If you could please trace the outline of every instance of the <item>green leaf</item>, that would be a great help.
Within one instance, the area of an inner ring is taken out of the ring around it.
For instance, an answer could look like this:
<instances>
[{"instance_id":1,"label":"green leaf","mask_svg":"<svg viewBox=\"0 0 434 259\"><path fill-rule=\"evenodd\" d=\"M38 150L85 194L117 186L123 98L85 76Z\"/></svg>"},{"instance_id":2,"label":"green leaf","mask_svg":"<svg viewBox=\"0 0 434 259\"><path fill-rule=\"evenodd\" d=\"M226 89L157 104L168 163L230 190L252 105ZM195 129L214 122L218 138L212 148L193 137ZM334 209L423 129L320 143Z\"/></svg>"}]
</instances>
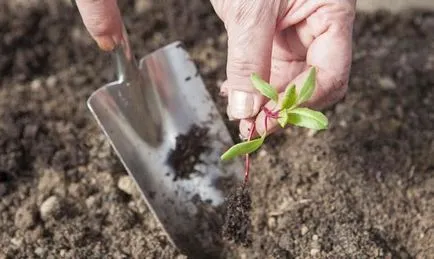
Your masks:
<instances>
[{"instance_id":1,"label":"green leaf","mask_svg":"<svg viewBox=\"0 0 434 259\"><path fill-rule=\"evenodd\" d=\"M293 84L289 86L285 90L281 106L281 109L288 109L292 107L295 103L297 98L296 88L294 84Z\"/></svg>"},{"instance_id":2,"label":"green leaf","mask_svg":"<svg viewBox=\"0 0 434 259\"><path fill-rule=\"evenodd\" d=\"M265 138L265 134L263 137L252 140L239 143L233 146L228 150L221 156L221 160L229 160L237 156L243 155L254 152L255 151L263 144Z\"/></svg>"},{"instance_id":3,"label":"green leaf","mask_svg":"<svg viewBox=\"0 0 434 259\"><path fill-rule=\"evenodd\" d=\"M278 123L279 123L282 128L283 128L287 125L288 121L288 115L287 110L281 110L279 113Z\"/></svg>"},{"instance_id":4,"label":"green leaf","mask_svg":"<svg viewBox=\"0 0 434 259\"><path fill-rule=\"evenodd\" d=\"M261 79L259 75L255 73L254 72L251 76L251 80L253 84L253 86L263 94L263 95L276 102L278 101L278 94L275 88L266 82L262 79Z\"/></svg>"},{"instance_id":5,"label":"green leaf","mask_svg":"<svg viewBox=\"0 0 434 259\"><path fill-rule=\"evenodd\" d=\"M298 104L304 103L305 102L310 99L313 93L315 88L315 84L316 72L315 67L311 68L310 72L301 90L299 95Z\"/></svg>"},{"instance_id":6,"label":"green leaf","mask_svg":"<svg viewBox=\"0 0 434 259\"><path fill-rule=\"evenodd\" d=\"M316 130L320 130L325 129L328 127L328 120L326 116L320 112L312 110L308 108L294 108L296 109L288 110L288 123L290 123L297 126L304 127Z\"/></svg>"}]
</instances>

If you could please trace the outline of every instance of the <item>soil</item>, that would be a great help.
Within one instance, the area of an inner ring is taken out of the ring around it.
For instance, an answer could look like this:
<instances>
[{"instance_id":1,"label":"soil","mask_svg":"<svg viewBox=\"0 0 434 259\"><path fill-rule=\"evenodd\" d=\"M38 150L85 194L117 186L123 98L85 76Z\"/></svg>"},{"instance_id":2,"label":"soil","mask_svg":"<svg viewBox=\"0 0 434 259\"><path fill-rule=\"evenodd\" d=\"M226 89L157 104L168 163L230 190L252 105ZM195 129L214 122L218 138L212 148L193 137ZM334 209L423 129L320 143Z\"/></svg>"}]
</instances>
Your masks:
<instances>
[{"instance_id":1,"label":"soil","mask_svg":"<svg viewBox=\"0 0 434 259\"><path fill-rule=\"evenodd\" d=\"M249 191L247 186L241 186L233 191L228 197L225 205L227 210L224 224L222 234L225 239L236 244L241 244L247 247L251 245L252 242L250 234L251 224L250 214L252 209L251 204L251 200Z\"/></svg>"},{"instance_id":2,"label":"soil","mask_svg":"<svg viewBox=\"0 0 434 259\"><path fill-rule=\"evenodd\" d=\"M196 125L192 125L192 126L187 133L176 136L176 141L175 148L169 153L168 162L173 169L175 174L173 180L175 181L179 179L189 179L191 174L198 173L202 173L196 170L196 165L201 163L201 156L210 149L206 144L208 139L208 128L204 127L200 127Z\"/></svg>"},{"instance_id":3,"label":"soil","mask_svg":"<svg viewBox=\"0 0 434 259\"><path fill-rule=\"evenodd\" d=\"M354 54L349 92L345 99L325 112L331 124L327 131L315 134L305 129L295 128L270 137L259 153L252 157L252 172L249 184L252 202L251 219L252 246L233 244L226 249L225 258L433 258L434 252L434 66L434 14L426 11L409 11L395 15L384 12L370 14L358 13L354 31ZM93 91L114 78L109 56L101 53L89 37L68 1L8 1L0 2L0 258L186 258L171 246L151 213L137 192L120 188L119 181L127 175L86 107L85 101ZM214 13L208 0L170 1L129 1L119 1L131 36L132 45L139 57L177 39L183 40L196 63L221 113L225 115L226 99L220 97L218 87L225 78L227 37L223 25ZM237 141L236 123L226 122ZM175 14L176 19L166 18L168 13ZM172 5L163 8L162 2Z\"/></svg>"}]
</instances>

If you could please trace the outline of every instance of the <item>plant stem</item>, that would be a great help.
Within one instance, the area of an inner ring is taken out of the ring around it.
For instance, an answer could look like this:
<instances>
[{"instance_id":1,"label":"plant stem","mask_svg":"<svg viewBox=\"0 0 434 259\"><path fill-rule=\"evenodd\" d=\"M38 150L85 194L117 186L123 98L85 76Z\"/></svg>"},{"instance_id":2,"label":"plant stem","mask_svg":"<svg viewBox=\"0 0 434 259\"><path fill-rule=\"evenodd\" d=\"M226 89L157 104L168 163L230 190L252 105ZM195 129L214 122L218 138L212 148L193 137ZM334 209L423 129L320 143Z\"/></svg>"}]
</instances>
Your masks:
<instances>
[{"instance_id":1,"label":"plant stem","mask_svg":"<svg viewBox=\"0 0 434 259\"><path fill-rule=\"evenodd\" d=\"M245 157L245 174L244 178L243 189L247 183L249 177L250 163L249 158L249 154L246 154ZM249 130L249 134L248 139L250 141L253 135L253 133L255 130L255 121L252 121L251 126Z\"/></svg>"},{"instance_id":2,"label":"plant stem","mask_svg":"<svg viewBox=\"0 0 434 259\"><path fill-rule=\"evenodd\" d=\"M264 123L264 127L265 131L264 133L266 136L268 129L268 120L269 118L278 119L279 115L279 110L277 111L272 111L264 107L263 110L265 114ZM249 154L245 154L245 172L243 186L243 190L246 185L248 181L249 177L250 165L250 158ZM248 142L252 139L253 134L255 130L256 125L256 121L254 119L251 124L249 131Z\"/></svg>"}]
</instances>

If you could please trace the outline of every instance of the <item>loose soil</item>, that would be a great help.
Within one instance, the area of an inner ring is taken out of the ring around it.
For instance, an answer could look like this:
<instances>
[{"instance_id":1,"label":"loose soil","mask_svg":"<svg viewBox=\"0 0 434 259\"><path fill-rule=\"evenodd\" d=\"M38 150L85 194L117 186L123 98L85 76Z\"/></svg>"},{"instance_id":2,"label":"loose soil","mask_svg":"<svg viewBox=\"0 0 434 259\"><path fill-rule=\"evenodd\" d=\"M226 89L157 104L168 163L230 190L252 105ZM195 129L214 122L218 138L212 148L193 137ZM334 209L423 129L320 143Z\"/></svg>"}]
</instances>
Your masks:
<instances>
[{"instance_id":1,"label":"loose soil","mask_svg":"<svg viewBox=\"0 0 434 259\"><path fill-rule=\"evenodd\" d=\"M250 215L252 207L251 206L251 200L249 191L247 186L241 186L233 191L229 196L225 205L227 210L224 224L222 234L225 239L236 244L241 244L247 247L251 245L252 240L250 235L251 223Z\"/></svg>"},{"instance_id":2,"label":"loose soil","mask_svg":"<svg viewBox=\"0 0 434 259\"><path fill-rule=\"evenodd\" d=\"M200 127L196 125L192 125L191 129L189 129L187 133L176 136L176 141L175 148L171 150L168 157L168 161L169 165L173 168L175 174L173 180L175 181L179 179L189 179L191 174L201 173L196 169L196 165L202 163L201 158L209 149L207 145L208 135L208 128L204 127Z\"/></svg>"},{"instance_id":3,"label":"loose soil","mask_svg":"<svg viewBox=\"0 0 434 259\"><path fill-rule=\"evenodd\" d=\"M296 128L274 135L252 159L252 172L249 183L251 198L251 246L233 244L226 249L225 258L434 258L434 240L434 13L423 11L407 12L397 15L380 12L373 14L358 14L354 32L354 55L349 92L346 98L325 112L330 121L329 130L316 134ZM0 2L0 258L185 258L170 245L153 216L137 192L119 187L119 180L127 175L88 111L85 102L91 92L114 78L109 56L101 53L83 28L81 21L67 1L9 1ZM223 26L212 10L208 0L162 1L127 1L119 1L129 30L133 47L140 56L177 39L183 40L193 57L221 113L225 114L225 99L220 97L218 87L225 78L227 37ZM228 121L227 125L237 140L236 124ZM166 18L168 14L175 15L176 19ZM171 5L163 9L163 1Z\"/></svg>"}]
</instances>

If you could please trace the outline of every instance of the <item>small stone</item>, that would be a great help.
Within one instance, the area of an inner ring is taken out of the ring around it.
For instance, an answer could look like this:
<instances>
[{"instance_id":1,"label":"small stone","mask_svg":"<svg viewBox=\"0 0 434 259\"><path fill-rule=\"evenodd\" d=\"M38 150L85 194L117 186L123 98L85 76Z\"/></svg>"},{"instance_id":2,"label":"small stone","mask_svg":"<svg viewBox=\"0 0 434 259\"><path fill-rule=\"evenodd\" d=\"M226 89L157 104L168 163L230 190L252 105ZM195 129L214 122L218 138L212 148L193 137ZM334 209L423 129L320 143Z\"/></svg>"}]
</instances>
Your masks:
<instances>
[{"instance_id":1,"label":"small stone","mask_svg":"<svg viewBox=\"0 0 434 259\"><path fill-rule=\"evenodd\" d=\"M56 86L58 80L57 79L55 76L52 75L48 77L46 81L47 86L51 88L52 87Z\"/></svg>"},{"instance_id":2,"label":"small stone","mask_svg":"<svg viewBox=\"0 0 434 259\"><path fill-rule=\"evenodd\" d=\"M382 77L378 79L378 82L381 88L385 90L391 90L396 89L396 85L395 81L391 78L387 76L386 77Z\"/></svg>"},{"instance_id":3,"label":"small stone","mask_svg":"<svg viewBox=\"0 0 434 259\"><path fill-rule=\"evenodd\" d=\"M153 4L153 2L149 0L136 0L135 3L135 9L136 13L140 14L150 10L152 8Z\"/></svg>"},{"instance_id":4,"label":"small stone","mask_svg":"<svg viewBox=\"0 0 434 259\"><path fill-rule=\"evenodd\" d=\"M344 120L340 120L339 123L340 126L344 128L348 127L347 126L347 122Z\"/></svg>"},{"instance_id":5,"label":"small stone","mask_svg":"<svg viewBox=\"0 0 434 259\"><path fill-rule=\"evenodd\" d=\"M30 84L30 86L31 90L36 91L40 89L42 85L42 83L40 79L37 79L33 80Z\"/></svg>"},{"instance_id":6,"label":"small stone","mask_svg":"<svg viewBox=\"0 0 434 259\"><path fill-rule=\"evenodd\" d=\"M55 196L51 196L48 198L41 204L40 209L41 218L44 220L46 220L53 216L55 216L60 210L60 203L59 199Z\"/></svg>"},{"instance_id":7,"label":"small stone","mask_svg":"<svg viewBox=\"0 0 434 259\"><path fill-rule=\"evenodd\" d=\"M126 175L119 178L118 185L117 185L119 189L128 194L133 196L137 195L137 191L138 192L134 182L130 176L128 175Z\"/></svg>"},{"instance_id":8,"label":"small stone","mask_svg":"<svg viewBox=\"0 0 434 259\"><path fill-rule=\"evenodd\" d=\"M266 152L263 148L262 150L260 150L258 155L260 156L258 157L263 157L267 156L267 150Z\"/></svg>"},{"instance_id":9,"label":"small stone","mask_svg":"<svg viewBox=\"0 0 434 259\"><path fill-rule=\"evenodd\" d=\"M13 245L18 247L22 245L22 239L17 238L13 238L12 237L11 242Z\"/></svg>"},{"instance_id":10,"label":"small stone","mask_svg":"<svg viewBox=\"0 0 434 259\"><path fill-rule=\"evenodd\" d=\"M37 247L34 252L35 252L35 254L39 255L37 256L42 256L44 252L45 252L43 248L39 247Z\"/></svg>"},{"instance_id":11,"label":"small stone","mask_svg":"<svg viewBox=\"0 0 434 259\"><path fill-rule=\"evenodd\" d=\"M274 217L269 217L268 220L268 227L271 229L275 228L277 225L276 218Z\"/></svg>"},{"instance_id":12,"label":"small stone","mask_svg":"<svg viewBox=\"0 0 434 259\"><path fill-rule=\"evenodd\" d=\"M313 248L313 250L312 248L310 252L311 256L314 256L320 253L320 250L316 248Z\"/></svg>"},{"instance_id":13,"label":"small stone","mask_svg":"<svg viewBox=\"0 0 434 259\"><path fill-rule=\"evenodd\" d=\"M87 207L90 208L94 207L96 205L97 199L95 196L89 196L86 200L85 202Z\"/></svg>"},{"instance_id":14,"label":"small stone","mask_svg":"<svg viewBox=\"0 0 434 259\"><path fill-rule=\"evenodd\" d=\"M309 230L304 224L301 228L301 235L304 236Z\"/></svg>"},{"instance_id":15,"label":"small stone","mask_svg":"<svg viewBox=\"0 0 434 259\"><path fill-rule=\"evenodd\" d=\"M23 206L25 207L20 207L16 212L14 220L14 223L17 228L23 229L27 229L33 226L35 222L35 212L33 207L29 206Z\"/></svg>"},{"instance_id":16,"label":"small stone","mask_svg":"<svg viewBox=\"0 0 434 259\"><path fill-rule=\"evenodd\" d=\"M317 241L319 239L318 235L313 235L312 238L313 241Z\"/></svg>"}]
</instances>

